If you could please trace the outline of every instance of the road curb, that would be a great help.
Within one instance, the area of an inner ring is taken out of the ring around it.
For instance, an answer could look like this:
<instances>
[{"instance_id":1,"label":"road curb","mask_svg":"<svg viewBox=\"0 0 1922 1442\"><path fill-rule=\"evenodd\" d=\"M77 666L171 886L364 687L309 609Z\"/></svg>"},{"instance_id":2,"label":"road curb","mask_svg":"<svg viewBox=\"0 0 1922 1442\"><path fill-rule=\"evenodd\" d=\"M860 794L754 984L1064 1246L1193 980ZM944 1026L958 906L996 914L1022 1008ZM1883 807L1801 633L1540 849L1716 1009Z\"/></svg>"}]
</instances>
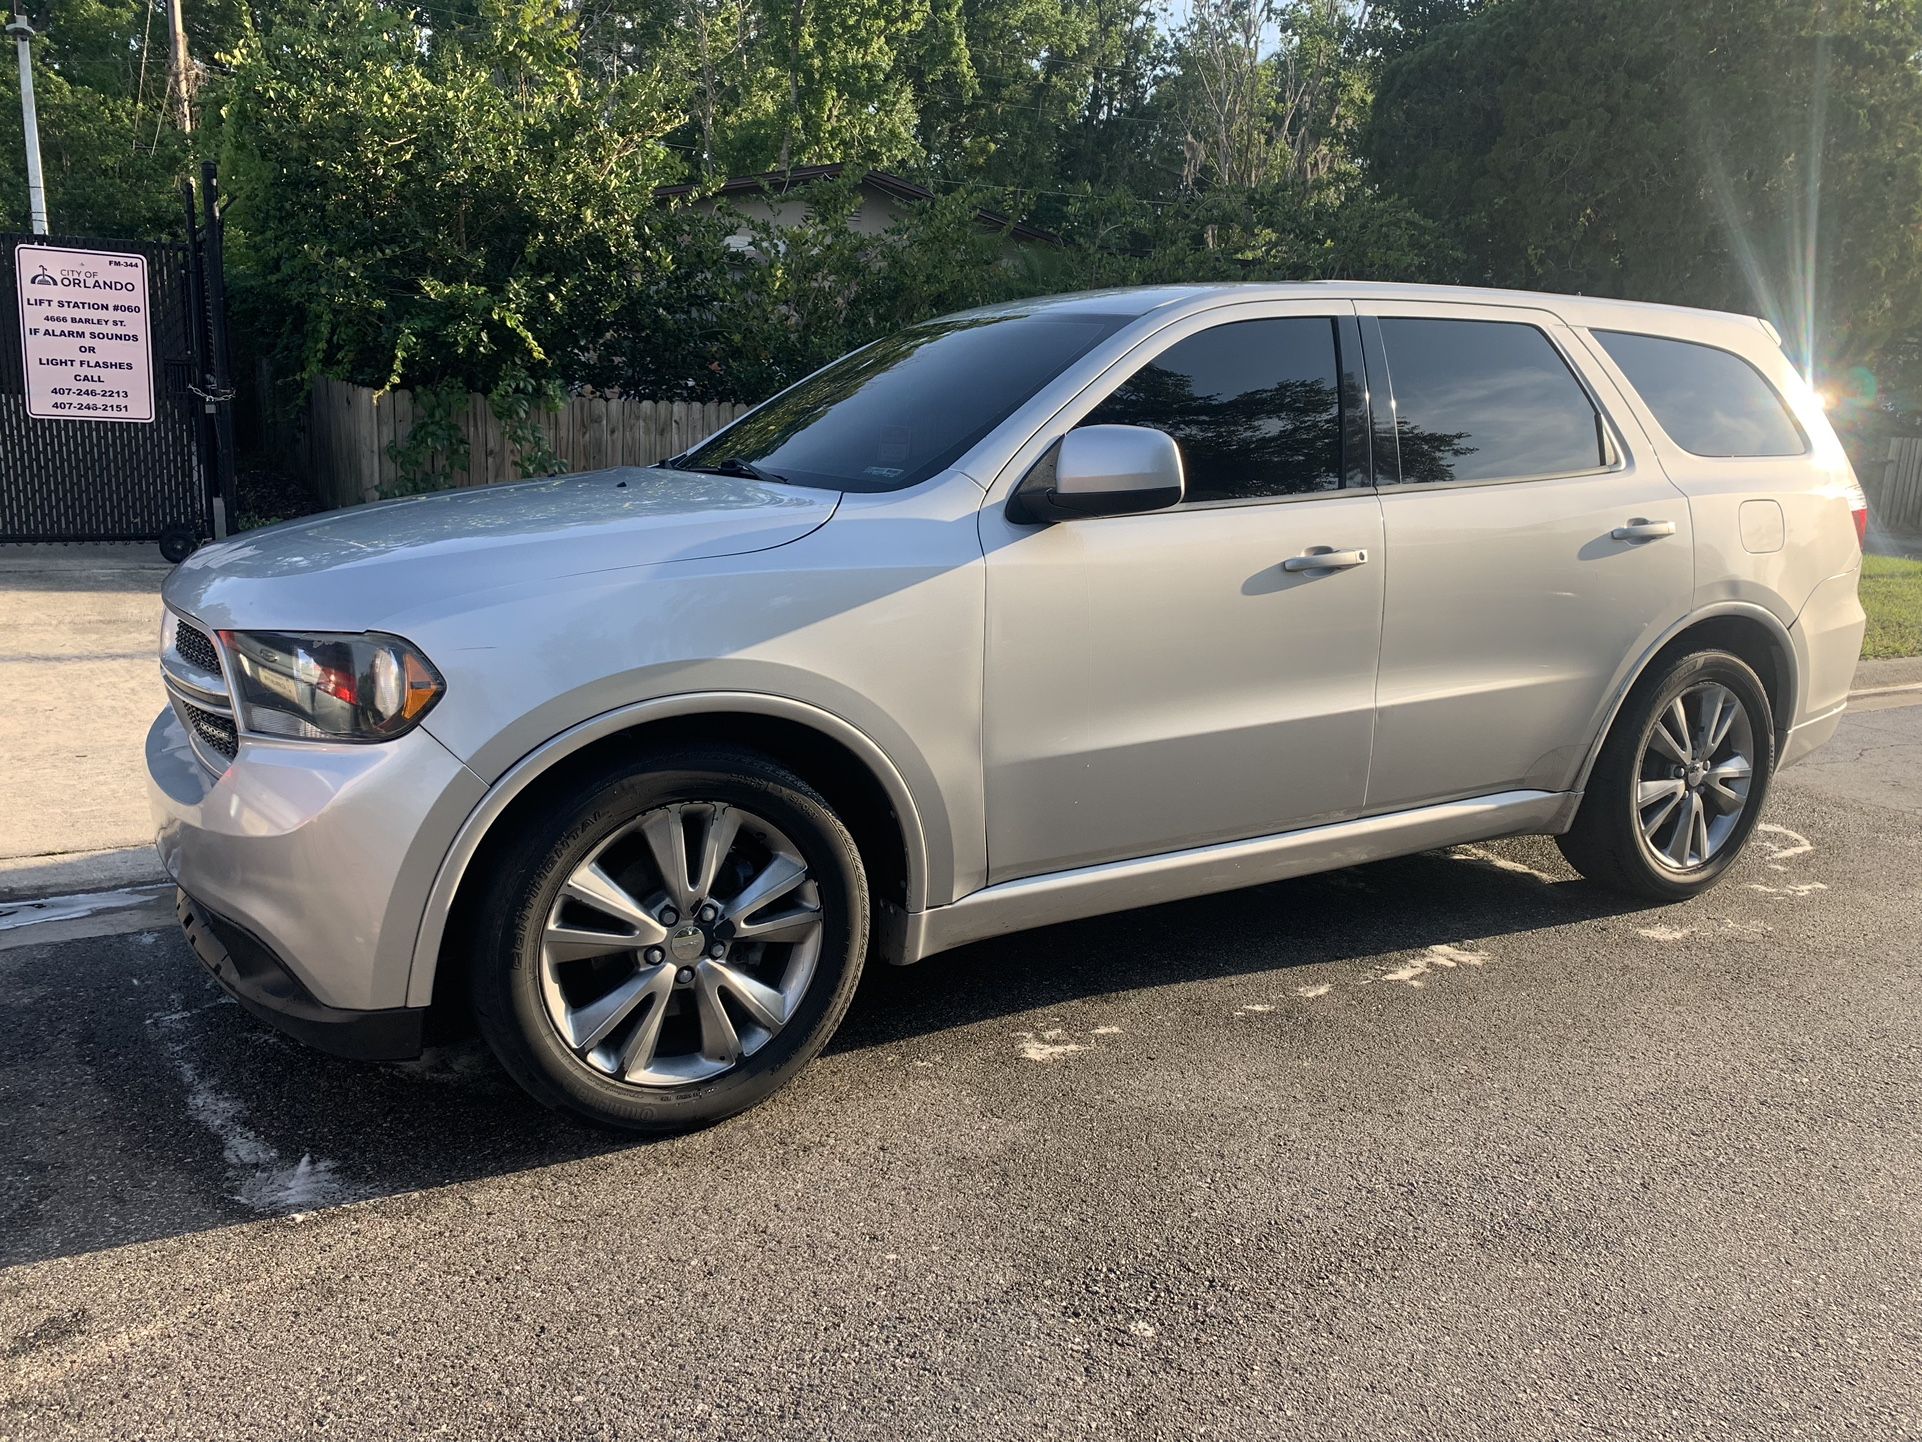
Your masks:
<instances>
[{"instance_id":1,"label":"road curb","mask_svg":"<svg viewBox=\"0 0 1922 1442\"><path fill-rule=\"evenodd\" d=\"M151 844L117 849L0 859L0 904L50 896L73 895L163 883L168 878Z\"/></svg>"},{"instance_id":2,"label":"road curb","mask_svg":"<svg viewBox=\"0 0 1922 1442\"><path fill-rule=\"evenodd\" d=\"M1896 689L1912 686L1922 686L1922 657L1900 657L1859 661L1852 678L1851 693Z\"/></svg>"}]
</instances>

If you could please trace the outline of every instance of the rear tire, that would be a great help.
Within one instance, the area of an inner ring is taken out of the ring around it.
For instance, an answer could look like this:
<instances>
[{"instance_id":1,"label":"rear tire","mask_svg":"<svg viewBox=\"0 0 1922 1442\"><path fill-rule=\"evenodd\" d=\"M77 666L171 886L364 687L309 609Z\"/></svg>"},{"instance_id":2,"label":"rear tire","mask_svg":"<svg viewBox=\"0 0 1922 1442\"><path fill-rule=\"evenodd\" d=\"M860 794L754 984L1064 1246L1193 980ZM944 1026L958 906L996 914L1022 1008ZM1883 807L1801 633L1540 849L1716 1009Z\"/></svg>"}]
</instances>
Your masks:
<instances>
[{"instance_id":1,"label":"rear tire","mask_svg":"<svg viewBox=\"0 0 1922 1442\"><path fill-rule=\"evenodd\" d=\"M1638 683L1619 713L1602 748L1571 830L1556 839L1565 858L1587 879L1617 891L1657 901L1683 900L1711 887L1740 854L1759 819L1776 763L1774 718L1765 689L1749 664L1726 650L1703 650L1680 657Z\"/></svg>"},{"instance_id":2,"label":"rear tire","mask_svg":"<svg viewBox=\"0 0 1922 1442\"><path fill-rule=\"evenodd\" d=\"M508 1072L535 1098L605 1126L668 1134L708 1125L762 1102L818 1053L838 1026L856 987L867 945L868 895L860 856L846 828L807 782L757 753L725 747L692 747L637 757L612 766L534 816L501 859L479 916L471 995L480 1029Z\"/></svg>"}]
</instances>

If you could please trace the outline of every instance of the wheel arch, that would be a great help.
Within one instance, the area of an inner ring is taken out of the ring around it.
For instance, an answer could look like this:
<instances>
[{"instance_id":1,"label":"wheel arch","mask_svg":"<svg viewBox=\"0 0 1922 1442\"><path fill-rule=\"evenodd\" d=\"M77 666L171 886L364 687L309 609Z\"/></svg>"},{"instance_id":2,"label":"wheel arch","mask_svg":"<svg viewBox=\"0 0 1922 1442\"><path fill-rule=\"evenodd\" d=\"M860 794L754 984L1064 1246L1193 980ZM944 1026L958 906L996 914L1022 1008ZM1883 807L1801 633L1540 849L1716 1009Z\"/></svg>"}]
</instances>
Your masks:
<instances>
[{"instance_id":1,"label":"wheel arch","mask_svg":"<svg viewBox=\"0 0 1922 1442\"><path fill-rule=\"evenodd\" d=\"M1646 677L1657 673L1675 656L1710 647L1730 651L1751 666L1761 680L1772 710L1778 754L1787 737L1799 698L1799 681L1793 645L1788 631L1779 618L1763 607L1736 602L1694 613L1669 631L1645 653L1615 690L1600 727L1591 740L1573 790L1582 791L1623 706Z\"/></svg>"},{"instance_id":2,"label":"wheel arch","mask_svg":"<svg viewBox=\"0 0 1922 1442\"><path fill-rule=\"evenodd\" d=\"M780 761L821 791L853 835L866 866L878 910L916 911L927 903L929 866L926 836L912 793L893 762L865 733L833 714L788 698L750 693L714 693L673 697L623 707L572 727L529 753L499 777L463 825L443 861L427 901L412 958L407 993L409 1006L441 1005L463 974L462 959L471 940L464 929L491 850L511 834L513 818L561 785L639 747L691 742L739 744ZM884 947L900 928L878 923L875 931Z\"/></svg>"}]
</instances>

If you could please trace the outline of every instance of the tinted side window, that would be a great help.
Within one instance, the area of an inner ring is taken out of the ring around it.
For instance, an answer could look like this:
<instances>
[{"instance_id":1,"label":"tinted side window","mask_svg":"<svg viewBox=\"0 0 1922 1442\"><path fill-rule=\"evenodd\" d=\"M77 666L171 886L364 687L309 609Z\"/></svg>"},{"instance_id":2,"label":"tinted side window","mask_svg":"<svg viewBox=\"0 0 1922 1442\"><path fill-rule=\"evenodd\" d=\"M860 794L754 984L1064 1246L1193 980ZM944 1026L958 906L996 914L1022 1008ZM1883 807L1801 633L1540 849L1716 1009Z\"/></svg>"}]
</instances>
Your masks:
<instances>
[{"instance_id":1,"label":"tinted side window","mask_svg":"<svg viewBox=\"0 0 1922 1442\"><path fill-rule=\"evenodd\" d=\"M1608 463L1596 410L1568 366L1544 334L1531 325L1507 322L1383 317L1380 321L1394 401L1403 482L1491 481L1591 471Z\"/></svg>"},{"instance_id":2,"label":"tinted side window","mask_svg":"<svg viewBox=\"0 0 1922 1442\"><path fill-rule=\"evenodd\" d=\"M1776 391L1752 365L1733 353L1698 343L1628 333L1597 331L1591 332L1630 381L1668 435L1685 450L1704 457L1756 457L1801 455L1808 448L1804 437Z\"/></svg>"},{"instance_id":3,"label":"tinted side window","mask_svg":"<svg viewBox=\"0 0 1922 1442\"><path fill-rule=\"evenodd\" d=\"M1292 317L1228 322L1179 341L1135 373L1080 423L1143 425L1165 431L1176 439L1183 457L1187 502L1257 499L1336 489L1341 485L1341 403L1333 319Z\"/></svg>"}]
</instances>

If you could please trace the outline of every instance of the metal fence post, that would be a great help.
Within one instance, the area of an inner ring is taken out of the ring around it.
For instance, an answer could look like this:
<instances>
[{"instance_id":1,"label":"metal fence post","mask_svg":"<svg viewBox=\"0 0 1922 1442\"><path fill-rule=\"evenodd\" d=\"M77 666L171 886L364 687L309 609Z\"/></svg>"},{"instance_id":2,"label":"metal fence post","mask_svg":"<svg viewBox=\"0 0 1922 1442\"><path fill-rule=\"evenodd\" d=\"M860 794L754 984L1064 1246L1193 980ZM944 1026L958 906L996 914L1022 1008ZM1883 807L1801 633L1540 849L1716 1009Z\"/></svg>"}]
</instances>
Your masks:
<instances>
[{"instance_id":1,"label":"metal fence post","mask_svg":"<svg viewBox=\"0 0 1922 1442\"><path fill-rule=\"evenodd\" d=\"M238 521L234 458L233 390L226 320L226 294L224 277L223 224L218 205L218 184L215 163L206 160L202 167L201 200L205 218L203 246L210 346L208 395L213 403L216 460L220 501L227 526Z\"/></svg>"},{"instance_id":2,"label":"metal fence post","mask_svg":"<svg viewBox=\"0 0 1922 1442\"><path fill-rule=\"evenodd\" d=\"M212 416L214 408L208 358L208 314L201 278L203 254L194 187L190 179L182 179L181 190L185 216L187 309L194 396L198 399L195 418L195 451L204 509L215 539L224 539L229 528L224 499L217 492Z\"/></svg>"}]
</instances>

